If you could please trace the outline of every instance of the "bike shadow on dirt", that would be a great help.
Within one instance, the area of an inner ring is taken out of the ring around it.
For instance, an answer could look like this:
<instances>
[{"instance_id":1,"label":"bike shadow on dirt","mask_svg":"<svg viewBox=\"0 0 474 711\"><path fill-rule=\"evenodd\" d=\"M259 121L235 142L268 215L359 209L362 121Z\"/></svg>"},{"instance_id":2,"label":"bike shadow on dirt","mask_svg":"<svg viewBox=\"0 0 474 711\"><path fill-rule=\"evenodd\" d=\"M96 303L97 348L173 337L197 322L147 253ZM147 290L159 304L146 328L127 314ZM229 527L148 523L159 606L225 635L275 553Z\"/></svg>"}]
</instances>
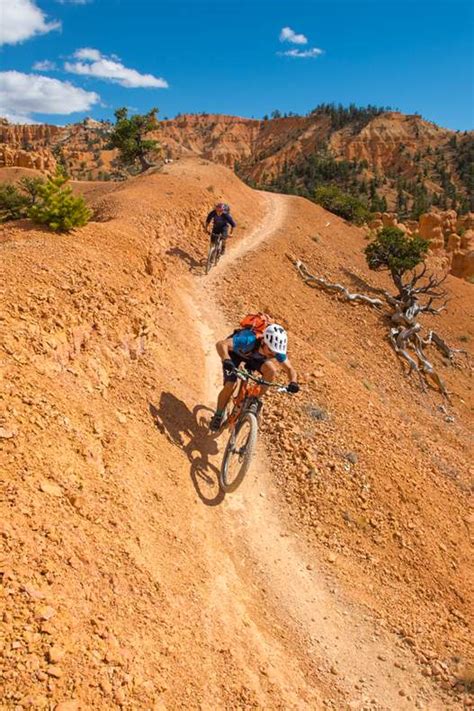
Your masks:
<instances>
[{"instance_id":1,"label":"bike shadow on dirt","mask_svg":"<svg viewBox=\"0 0 474 711\"><path fill-rule=\"evenodd\" d=\"M149 407L150 413L158 430L167 437L170 442L181 449L186 455L190 463L190 476L197 494L202 502L208 506L218 506L223 500L225 495L219 484L219 468L210 461L210 457L218 453L218 446L216 438L209 432L208 423L213 410L203 405L196 405L191 411L184 402L171 393L163 391L160 397L159 408L150 402Z\"/></svg>"},{"instance_id":2,"label":"bike shadow on dirt","mask_svg":"<svg viewBox=\"0 0 474 711\"><path fill-rule=\"evenodd\" d=\"M194 257L184 250L178 247L174 247L167 250L166 254L168 255L177 257L183 261L189 267L189 271L193 273L200 273L202 269L204 264L203 260L199 261L194 258Z\"/></svg>"}]
</instances>

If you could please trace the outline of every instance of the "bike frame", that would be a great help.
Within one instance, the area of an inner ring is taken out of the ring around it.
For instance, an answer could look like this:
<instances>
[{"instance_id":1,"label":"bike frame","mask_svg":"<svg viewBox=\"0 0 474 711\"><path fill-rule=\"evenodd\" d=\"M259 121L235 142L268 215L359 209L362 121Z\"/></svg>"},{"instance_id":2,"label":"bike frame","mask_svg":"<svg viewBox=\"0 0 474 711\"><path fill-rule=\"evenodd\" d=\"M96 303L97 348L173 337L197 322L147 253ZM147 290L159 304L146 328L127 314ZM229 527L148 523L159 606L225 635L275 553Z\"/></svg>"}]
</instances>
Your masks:
<instances>
[{"instance_id":1,"label":"bike frame","mask_svg":"<svg viewBox=\"0 0 474 711\"><path fill-rule=\"evenodd\" d=\"M239 486L248 470L256 446L258 431L259 397L262 393L262 387L273 387L279 392L288 392L288 388L279 384L266 381L261 378L256 378L245 370L235 369L239 384L233 393L233 407L223 427L229 426L230 432L223 458L219 476L219 485L225 493L231 493ZM237 441L241 430L247 424L248 432L244 443L236 448ZM234 473L234 464L237 464L237 471Z\"/></svg>"},{"instance_id":2,"label":"bike frame","mask_svg":"<svg viewBox=\"0 0 474 711\"><path fill-rule=\"evenodd\" d=\"M210 241L211 245L215 245L216 249L220 249L222 245L223 237L222 233L215 233L211 232L210 237ZM213 242L213 237L215 238Z\"/></svg>"},{"instance_id":3,"label":"bike frame","mask_svg":"<svg viewBox=\"0 0 474 711\"><path fill-rule=\"evenodd\" d=\"M232 433L243 411L246 400L254 398L258 399L261 395L263 386L276 388L280 392L288 392L287 387L267 381L261 378L257 378L253 376L245 370L237 370L237 376L239 380L239 387L236 392L232 396L233 402L233 406L227 419L226 424Z\"/></svg>"}]
</instances>

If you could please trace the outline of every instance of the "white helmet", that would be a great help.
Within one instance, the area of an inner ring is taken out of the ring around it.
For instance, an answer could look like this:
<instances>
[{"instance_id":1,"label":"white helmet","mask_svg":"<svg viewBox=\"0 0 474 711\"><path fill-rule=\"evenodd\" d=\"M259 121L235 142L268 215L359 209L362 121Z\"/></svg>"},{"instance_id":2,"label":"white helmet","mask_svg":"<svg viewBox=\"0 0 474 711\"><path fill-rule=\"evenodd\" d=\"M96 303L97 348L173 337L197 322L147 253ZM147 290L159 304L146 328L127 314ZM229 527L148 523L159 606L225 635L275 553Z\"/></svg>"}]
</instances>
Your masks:
<instances>
[{"instance_id":1,"label":"white helmet","mask_svg":"<svg viewBox=\"0 0 474 711\"><path fill-rule=\"evenodd\" d=\"M277 324L270 324L265 330L263 334L263 338L266 345L275 353L284 355L287 351L288 338L285 329L281 326Z\"/></svg>"}]
</instances>

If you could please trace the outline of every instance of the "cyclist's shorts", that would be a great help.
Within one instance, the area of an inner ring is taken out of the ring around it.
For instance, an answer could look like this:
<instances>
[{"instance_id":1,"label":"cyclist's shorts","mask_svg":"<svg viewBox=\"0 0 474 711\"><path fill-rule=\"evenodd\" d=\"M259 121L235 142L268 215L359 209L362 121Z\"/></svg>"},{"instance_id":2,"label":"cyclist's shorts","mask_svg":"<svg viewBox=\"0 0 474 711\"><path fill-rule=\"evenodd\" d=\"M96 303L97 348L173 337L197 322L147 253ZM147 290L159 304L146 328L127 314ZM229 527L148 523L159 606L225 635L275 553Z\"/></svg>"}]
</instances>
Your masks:
<instances>
[{"instance_id":1,"label":"cyclist's shorts","mask_svg":"<svg viewBox=\"0 0 474 711\"><path fill-rule=\"evenodd\" d=\"M253 353L247 358L245 358L238 354L230 350L230 358L237 368L244 364L246 368L249 372L261 372L261 368L267 359L263 354ZM237 376L235 373L227 374L223 366L223 371L224 383L229 382L237 382Z\"/></svg>"},{"instance_id":2,"label":"cyclist's shorts","mask_svg":"<svg viewBox=\"0 0 474 711\"><path fill-rule=\"evenodd\" d=\"M229 225L225 224L217 227L213 227L211 238L212 239L214 235L219 235L223 237L223 238L227 238L228 237ZM214 238L213 241L215 241Z\"/></svg>"}]
</instances>

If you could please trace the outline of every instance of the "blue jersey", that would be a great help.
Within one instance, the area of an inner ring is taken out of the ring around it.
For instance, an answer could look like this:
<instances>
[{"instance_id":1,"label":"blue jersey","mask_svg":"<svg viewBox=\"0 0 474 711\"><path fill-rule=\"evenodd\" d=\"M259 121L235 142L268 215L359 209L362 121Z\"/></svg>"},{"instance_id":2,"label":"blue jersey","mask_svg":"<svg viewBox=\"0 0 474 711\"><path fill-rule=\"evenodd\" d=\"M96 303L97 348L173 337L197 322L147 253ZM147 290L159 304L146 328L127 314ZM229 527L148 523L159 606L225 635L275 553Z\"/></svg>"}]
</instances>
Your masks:
<instances>
[{"instance_id":1,"label":"blue jersey","mask_svg":"<svg viewBox=\"0 0 474 711\"><path fill-rule=\"evenodd\" d=\"M232 337L232 351L243 357L248 357L259 348L260 342L254 332L250 329L244 329L235 333ZM275 354L276 360L281 363L285 361L287 357L286 354Z\"/></svg>"}]
</instances>

